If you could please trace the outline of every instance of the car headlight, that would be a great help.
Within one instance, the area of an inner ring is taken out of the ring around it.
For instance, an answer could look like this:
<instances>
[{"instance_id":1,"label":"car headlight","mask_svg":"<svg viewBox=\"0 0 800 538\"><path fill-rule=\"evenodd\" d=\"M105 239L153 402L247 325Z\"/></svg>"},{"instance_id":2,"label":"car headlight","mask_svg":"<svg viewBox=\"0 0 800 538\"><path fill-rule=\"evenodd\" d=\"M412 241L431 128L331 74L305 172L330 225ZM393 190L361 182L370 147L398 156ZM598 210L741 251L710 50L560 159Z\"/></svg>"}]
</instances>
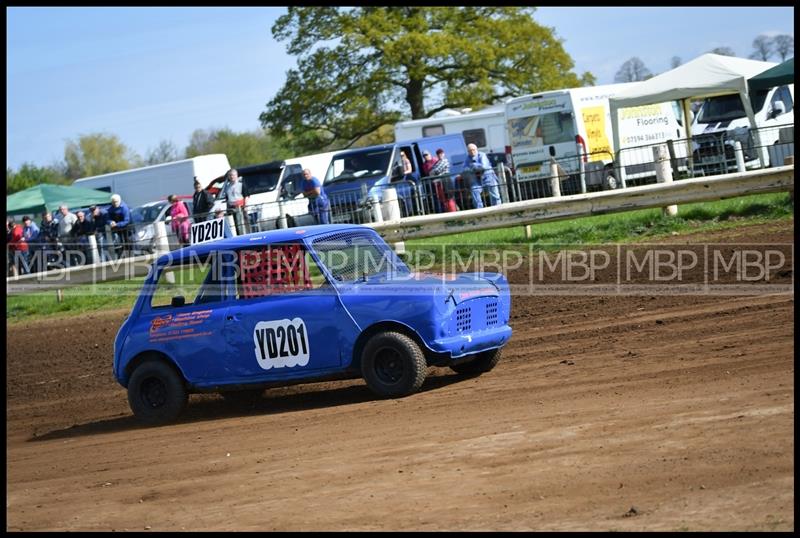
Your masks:
<instances>
[{"instance_id":1,"label":"car headlight","mask_svg":"<svg viewBox=\"0 0 800 538\"><path fill-rule=\"evenodd\" d=\"M153 225L148 225L136 231L136 241L146 241L152 239L154 235Z\"/></svg>"}]
</instances>

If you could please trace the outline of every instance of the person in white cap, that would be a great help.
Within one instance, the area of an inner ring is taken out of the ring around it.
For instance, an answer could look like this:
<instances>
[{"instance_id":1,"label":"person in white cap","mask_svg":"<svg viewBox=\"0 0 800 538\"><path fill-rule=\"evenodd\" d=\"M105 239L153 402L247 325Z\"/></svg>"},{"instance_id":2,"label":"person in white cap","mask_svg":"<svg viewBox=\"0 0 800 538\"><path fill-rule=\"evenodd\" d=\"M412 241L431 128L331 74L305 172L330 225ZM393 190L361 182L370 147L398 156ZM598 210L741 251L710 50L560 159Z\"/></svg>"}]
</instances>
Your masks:
<instances>
[{"instance_id":1,"label":"person in white cap","mask_svg":"<svg viewBox=\"0 0 800 538\"><path fill-rule=\"evenodd\" d=\"M111 207L107 210L108 222L111 227L114 245L114 249L119 257L130 251L130 234L131 214L127 205L123 202L118 194L111 195Z\"/></svg>"}]
</instances>

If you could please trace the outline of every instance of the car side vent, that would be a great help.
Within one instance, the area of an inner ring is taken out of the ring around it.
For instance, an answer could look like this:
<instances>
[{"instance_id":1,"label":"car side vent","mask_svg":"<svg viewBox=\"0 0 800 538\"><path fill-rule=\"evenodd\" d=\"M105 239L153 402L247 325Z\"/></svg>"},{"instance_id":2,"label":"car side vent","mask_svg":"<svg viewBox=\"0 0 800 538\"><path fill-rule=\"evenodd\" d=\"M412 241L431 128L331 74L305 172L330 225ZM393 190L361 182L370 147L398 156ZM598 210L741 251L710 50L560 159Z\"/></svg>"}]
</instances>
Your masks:
<instances>
[{"instance_id":1,"label":"car side vent","mask_svg":"<svg viewBox=\"0 0 800 538\"><path fill-rule=\"evenodd\" d=\"M498 325L498 307L497 302L491 302L486 304L486 325L489 326Z\"/></svg>"},{"instance_id":2,"label":"car side vent","mask_svg":"<svg viewBox=\"0 0 800 538\"><path fill-rule=\"evenodd\" d=\"M471 318L471 307L463 307L456 310L456 327L459 332L466 332L471 330L472 321Z\"/></svg>"}]
</instances>

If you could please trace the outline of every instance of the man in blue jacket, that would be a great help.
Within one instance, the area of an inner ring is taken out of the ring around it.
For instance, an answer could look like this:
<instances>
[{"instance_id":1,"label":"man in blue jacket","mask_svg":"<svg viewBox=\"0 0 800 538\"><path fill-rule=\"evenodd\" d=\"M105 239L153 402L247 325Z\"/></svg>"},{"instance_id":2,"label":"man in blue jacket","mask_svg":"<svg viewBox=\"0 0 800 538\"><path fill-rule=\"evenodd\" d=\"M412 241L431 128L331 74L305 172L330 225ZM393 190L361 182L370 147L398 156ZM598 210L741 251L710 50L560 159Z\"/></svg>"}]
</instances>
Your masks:
<instances>
[{"instance_id":1,"label":"man in blue jacket","mask_svg":"<svg viewBox=\"0 0 800 538\"><path fill-rule=\"evenodd\" d=\"M319 179L313 176L310 169L304 169L303 174L304 178L301 187L305 196L309 202L309 212L313 214L317 224L330 224L330 202Z\"/></svg>"},{"instance_id":2,"label":"man in blue jacket","mask_svg":"<svg viewBox=\"0 0 800 538\"><path fill-rule=\"evenodd\" d=\"M113 194L111 198L112 205L107 212L108 222L111 227L114 244L114 248L118 257L120 257L130 252L131 215L128 206L123 202L118 194Z\"/></svg>"},{"instance_id":3,"label":"man in blue jacket","mask_svg":"<svg viewBox=\"0 0 800 538\"><path fill-rule=\"evenodd\" d=\"M490 204L494 206L501 203L497 177L487 156L483 153L478 151L477 147L473 142L467 145L468 153L464 168L462 171L462 176L471 192L473 208L484 208L483 203L481 198L482 190L486 189L490 199Z\"/></svg>"}]
</instances>

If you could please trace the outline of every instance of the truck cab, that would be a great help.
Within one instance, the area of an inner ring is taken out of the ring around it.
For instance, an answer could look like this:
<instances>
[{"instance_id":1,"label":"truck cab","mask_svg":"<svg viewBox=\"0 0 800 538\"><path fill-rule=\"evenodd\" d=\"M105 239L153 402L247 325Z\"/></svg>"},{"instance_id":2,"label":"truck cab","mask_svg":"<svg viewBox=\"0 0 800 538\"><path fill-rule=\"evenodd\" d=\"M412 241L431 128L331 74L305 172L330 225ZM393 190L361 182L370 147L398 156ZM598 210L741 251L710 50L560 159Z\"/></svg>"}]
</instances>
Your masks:
<instances>
[{"instance_id":1,"label":"truck cab","mask_svg":"<svg viewBox=\"0 0 800 538\"><path fill-rule=\"evenodd\" d=\"M794 84L788 84L757 92L750 96L758 132L753 133L739 94L721 95L704 99L692 123L694 173L698 175L711 175L733 172L737 170L735 151L735 142L740 142L743 151L746 169L753 169L761 166L759 155L759 147L766 166L781 165L783 161L772 163L768 149L779 142L781 129L793 126L794 116L793 107Z\"/></svg>"},{"instance_id":2,"label":"truck cab","mask_svg":"<svg viewBox=\"0 0 800 538\"><path fill-rule=\"evenodd\" d=\"M436 149L443 148L450 163L450 174L458 174L463 168L467 154L466 145L460 133L440 136L427 137L339 152L333 156L324 179L324 186L331 203L332 222L362 223L368 220L364 215L371 205L381 201L385 190L390 187L396 189L402 217L420 214L419 197L427 195L422 180L422 152L426 150L435 155ZM407 176L403 173L402 151L406 153L411 163L412 173Z\"/></svg>"}]
</instances>

